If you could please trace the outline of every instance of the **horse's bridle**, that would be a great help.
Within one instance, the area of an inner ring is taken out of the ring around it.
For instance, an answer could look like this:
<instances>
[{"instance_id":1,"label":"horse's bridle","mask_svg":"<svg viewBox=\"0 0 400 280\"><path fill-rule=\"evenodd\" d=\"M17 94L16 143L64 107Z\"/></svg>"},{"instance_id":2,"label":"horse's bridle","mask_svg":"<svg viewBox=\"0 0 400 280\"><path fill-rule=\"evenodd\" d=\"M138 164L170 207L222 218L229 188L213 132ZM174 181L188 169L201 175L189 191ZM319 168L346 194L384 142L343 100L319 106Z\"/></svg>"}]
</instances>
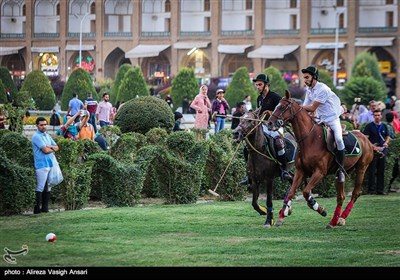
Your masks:
<instances>
[{"instance_id":1,"label":"horse's bridle","mask_svg":"<svg viewBox=\"0 0 400 280\"><path fill-rule=\"evenodd\" d=\"M272 116L273 116L277 119L277 123L278 127L285 127L302 109L303 111L303 107L300 106L299 110L295 112L293 112L293 108L292 104L297 101L292 100L294 99L290 99L288 100L289 104L278 116L275 114L274 115L275 109L273 113L272 111ZM304 136L300 139L298 141L291 131L289 131L296 140L297 143L300 143L306 139L311 133L313 131L316 124L315 120L310 117L313 121L313 125L309 132ZM289 110L290 108L290 117L283 119L283 116L287 110Z\"/></svg>"}]
</instances>

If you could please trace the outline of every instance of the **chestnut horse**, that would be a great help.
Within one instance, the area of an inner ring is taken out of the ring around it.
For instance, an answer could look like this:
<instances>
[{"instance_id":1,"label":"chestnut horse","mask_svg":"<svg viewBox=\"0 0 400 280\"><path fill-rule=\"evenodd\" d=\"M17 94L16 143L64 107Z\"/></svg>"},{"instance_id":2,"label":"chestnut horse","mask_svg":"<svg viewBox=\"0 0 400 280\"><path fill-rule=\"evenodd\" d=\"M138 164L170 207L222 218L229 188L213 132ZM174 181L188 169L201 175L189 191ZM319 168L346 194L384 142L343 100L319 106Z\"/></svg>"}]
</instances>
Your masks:
<instances>
[{"instance_id":1,"label":"chestnut horse","mask_svg":"<svg viewBox=\"0 0 400 280\"><path fill-rule=\"evenodd\" d=\"M269 228L274 224L272 208L273 206L272 200L273 196L273 186L274 178L280 176L280 163L272 157L271 153L266 149L266 138L264 135L262 127L262 121L267 119L270 115L262 114L259 118L257 110L253 112L248 112L242 117L238 126L233 132L233 137L238 143L245 139L249 155L247 166L248 174L251 181L252 199L252 207L261 215L267 215L266 221L264 227ZM260 185L266 186L266 208L258 204L258 200L260 192ZM288 167L294 167L293 163L289 164L288 160ZM289 135L291 137L293 145L296 144L293 138Z\"/></svg>"},{"instance_id":2,"label":"chestnut horse","mask_svg":"<svg viewBox=\"0 0 400 280\"><path fill-rule=\"evenodd\" d=\"M315 121L295 100L291 99L290 93L287 90L285 96L280 102L268 120L268 125L269 129L276 130L288 123L292 123L292 127L298 146L295 161L296 170L293 182L279 214L279 218L276 224L278 226L283 224L284 219L291 210L291 203L296 191L302 182L306 182L306 186L303 190L303 195L309 207L325 217L327 212L319 205L311 194L311 190L328 174L334 174L338 167L333 153L328 150L326 142L324 139L324 128ZM362 182L366 171L370 163L373 159L374 153L373 147L367 136L358 131L352 131L352 134L356 137L359 142L361 152L356 156L345 156L344 167L346 171L350 171L355 170L356 176L351 199L342 213L342 206L345 199L344 188L344 183L340 183L336 180L337 205L332 218L326 228L332 228L338 225L344 225L346 219L349 215L356 201L362 193ZM308 184L305 180L310 177Z\"/></svg>"}]
</instances>

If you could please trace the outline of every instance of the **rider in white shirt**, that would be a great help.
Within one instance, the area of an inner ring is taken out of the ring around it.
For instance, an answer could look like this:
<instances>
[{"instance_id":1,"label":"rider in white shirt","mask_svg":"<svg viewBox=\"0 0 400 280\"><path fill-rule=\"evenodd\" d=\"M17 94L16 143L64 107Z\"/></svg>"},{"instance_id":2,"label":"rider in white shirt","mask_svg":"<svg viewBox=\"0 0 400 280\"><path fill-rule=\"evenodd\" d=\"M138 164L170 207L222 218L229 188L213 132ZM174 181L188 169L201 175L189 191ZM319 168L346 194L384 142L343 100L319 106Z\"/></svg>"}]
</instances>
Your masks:
<instances>
[{"instance_id":1,"label":"rider in white shirt","mask_svg":"<svg viewBox=\"0 0 400 280\"><path fill-rule=\"evenodd\" d=\"M339 182L344 182L345 178L343 167L345 152L345 147L342 134L342 129L339 117L343 112L340 99L328 86L321 82L319 82L319 73L317 68L313 66L309 66L302 70L304 80L307 87L305 99L302 107L309 112L315 112L317 120L326 124L332 129L337 147L336 156L336 160L340 167L337 172L337 177Z\"/></svg>"}]
</instances>

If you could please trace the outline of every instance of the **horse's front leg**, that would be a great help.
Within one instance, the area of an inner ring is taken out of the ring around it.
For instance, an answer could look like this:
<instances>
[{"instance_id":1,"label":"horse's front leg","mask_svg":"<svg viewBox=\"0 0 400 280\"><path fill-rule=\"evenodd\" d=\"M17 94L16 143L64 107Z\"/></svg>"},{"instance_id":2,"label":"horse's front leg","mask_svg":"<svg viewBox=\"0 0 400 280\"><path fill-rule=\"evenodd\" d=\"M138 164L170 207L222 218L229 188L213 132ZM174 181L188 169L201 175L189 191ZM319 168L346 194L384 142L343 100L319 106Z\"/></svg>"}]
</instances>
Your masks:
<instances>
[{"instance_id":1,"label":"horse's front leg","mask_svg":"<svg viewBox=\"0 0 400 280\"><path fill-rule=\"evenodd\" d=\"M319 183L320 183L325 175L319 170L316 170L311 177L303 191L303 195L306 201L308 206L315 211L316 211L321 215L326 217L327 213L325 209L319 205L317 201L315 199L311 194L311 190Z\"/></svg>"},{"instance_id":2,"label":"horse's front leg","mask_svg":"<svg viewBox=\"0 0 400 280\"><path fill-rule=\"evenodd\" d=\"M304 178L304 173L301 169L297 169L291 186L289 191L283 202L283 206L279 213L279 217L275 225L278 226L282 225L284 221L284 218L291 214L291 209L292 199L295 195L296 191L303 181L305 177Z\"/></svg>"},{"instance_id":3,"label":"horse's front leg","mask_svg":"<svg viewBox=\"0 0 400 280\"><path fill-rule=\"evenodd\" d=\"M273 218L273 204L272 200L273 196L273 183L274 179L271 175L266 181L266 185L267 195L266 199L267 213L267 217L266 221L264 225L265 228L270 228L273 224L274 223Z\"/></svg>"},{"instance_id":4,"label":"horse's front leg","mask_svg":"<svg viewBox=\"0 0 400 280\"><path fill-rule=\"evenodd\" d=\"M339 182L337 179L335 185L336 186L337 200L337 205L336 207L332 218L328 225L325 227L328 229L334 228L338 223L341 213L343 203L345 199L344 188L344 182Z\"/></svg>"}]
</instances>

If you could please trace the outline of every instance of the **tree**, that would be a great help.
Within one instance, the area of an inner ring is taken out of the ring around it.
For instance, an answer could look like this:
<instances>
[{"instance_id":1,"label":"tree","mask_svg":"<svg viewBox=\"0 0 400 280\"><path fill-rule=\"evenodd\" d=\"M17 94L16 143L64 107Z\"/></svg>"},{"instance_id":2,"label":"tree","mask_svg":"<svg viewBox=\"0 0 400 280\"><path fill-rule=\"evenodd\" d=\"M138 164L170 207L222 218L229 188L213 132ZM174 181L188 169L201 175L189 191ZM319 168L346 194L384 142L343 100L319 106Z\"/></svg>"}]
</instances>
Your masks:
<instances>
[{"instance_id":1,"label":"tree","mask_svg":"<svg viewBox=\"0 0 400 280\"><path fill-rule=\"evenodd\" d=\"M13 80L12 79L8 69L4 67L0 67L0 79L3 83L3 85L5 88L5 89L10 91L11 97L11 98L15 98L15 96L18 92L17 88Z\"/></svg>"},{"instance_id":2,"label":"tree","mask_svg":"<svg viewBox=\"0 0 400 280\"><path fill-rule=\"evenodd\" d=\"M351 77L353 78L360 77L371 77L371 76L377 81L381 83L385 87L386 87L385 83L379 68L378 61L375 54L373 54L366 52L360 52L356 57L354 61L351 73Z\"/></svg>"},{"instance_id":3,"label":"tree","mask_svg":"<svg viewBox=\"0 0 400 280\"><path fill-rule=\"evenodd\" d=\"M34 70L27 75L25 80L22 85L20 92L28 92L30 96L33 100L37 109L42 110L50 110L54 108L56 100L55 94L52 87L51 88L50 82L46 75L40 70ZM18 105L21 102L17 102Z\"/></svg>"},{"instance_id":4,"label":"tree","mask_svg":"<svg viewBox=\"0 0 400 280\"><path fill-rule=\"evenodd\" d=\"M281 72L275 67L273 66L269 66L271 67L266 68L263 72L268 75L270 82L270 90L275 92L283 96L288 88L287 84L282 76Z\"/></svg>"},{"instance_id":5,"label":"tree","mask_svg":"<svg viewBox=\"0 0 400 280\"><path fill-rule=\"evenodd\" d=\"M354 97L361 97L361 104L367 104L371 100L383 101L386 96L386 90L379 81L376 80L372 77L352 77L349 82L345 84L342 94L340 96L341 100L349 106L354 103Z\"/></svg>"},{"instance_id":6,"label":"tree","mask_svg":"<svg viewBox=\"0 0 400 280\"><path fill-rule=\"evenodd\" d=\"M328 71L321 69L319 69L319 80L323 83L327 85L330 89L336 93L339 91L336 88L333 83L333 79Z\"/></svg>"},{"instance_id":7,"label":"tree","mask_svg":"<svg viewBox=\"0 0 400 280\"><path fill-rule=\"evenodd\" d=\"M124 102L128 101L136 97L149 96L149 92L143 75L140 67L131 68L126 72L118 90L117 101Z\"/></svg>"},{"instance_id":8,"label":"tree","mask_svg":"<svg viewBox=\"0 0 400 280\"><path fill-rule=\"evenodd\" d=\"M243 66L237 69L234 74L231 81L227 87L225 97L231 108L235 108L237 103L243 101L246 95L250 95L253 107L254 109L256 106L257 94L251 81L249 77L249 73L247 68Z\"/></svg>"},{"instance_id":9,"label":"tree","mask_svg":"<svg viewBox=\"0 0 400 280\"><path fill-rule=\"evenodd\" d=\"M189 100L193 100L195 96L199 93L199 84L196 78L194 72L193 68L182 67L179 71L176 76L172 81L172 85L170 94L174 105L174 110L182 105L183 100L184 100L186 96Z\"/></svg>"},{"instance_id":10,"label":"tree","mask_svg":"<svg viewBox=\"0 0 400 280\"><path fill-rule=\"evenodd\" d=\"M116 103L120 85L127 71L132 68L132 65L130 64L125 63L120 66L115 80L112 86L110 93L110 100L111 104L115 104Z\"/></svg>"},{"instance_id":11,"label":"tree","mask_svg":"<svg viewBox=\"0 0 400 280\"><path fill-rule=\"evenodd\" d=\"M61 98L61 109L65 111L68 109L69 100L71 99L74 93L78 94L79 99L84 102L87 97L87 93L91 93L93 98L99 101L99 97L97 92L93 84L93 82L89 74L89 72L80 68L76 68L71 74L69 78L64 87L63 92Z\"/></svg>"}]
</instances>

